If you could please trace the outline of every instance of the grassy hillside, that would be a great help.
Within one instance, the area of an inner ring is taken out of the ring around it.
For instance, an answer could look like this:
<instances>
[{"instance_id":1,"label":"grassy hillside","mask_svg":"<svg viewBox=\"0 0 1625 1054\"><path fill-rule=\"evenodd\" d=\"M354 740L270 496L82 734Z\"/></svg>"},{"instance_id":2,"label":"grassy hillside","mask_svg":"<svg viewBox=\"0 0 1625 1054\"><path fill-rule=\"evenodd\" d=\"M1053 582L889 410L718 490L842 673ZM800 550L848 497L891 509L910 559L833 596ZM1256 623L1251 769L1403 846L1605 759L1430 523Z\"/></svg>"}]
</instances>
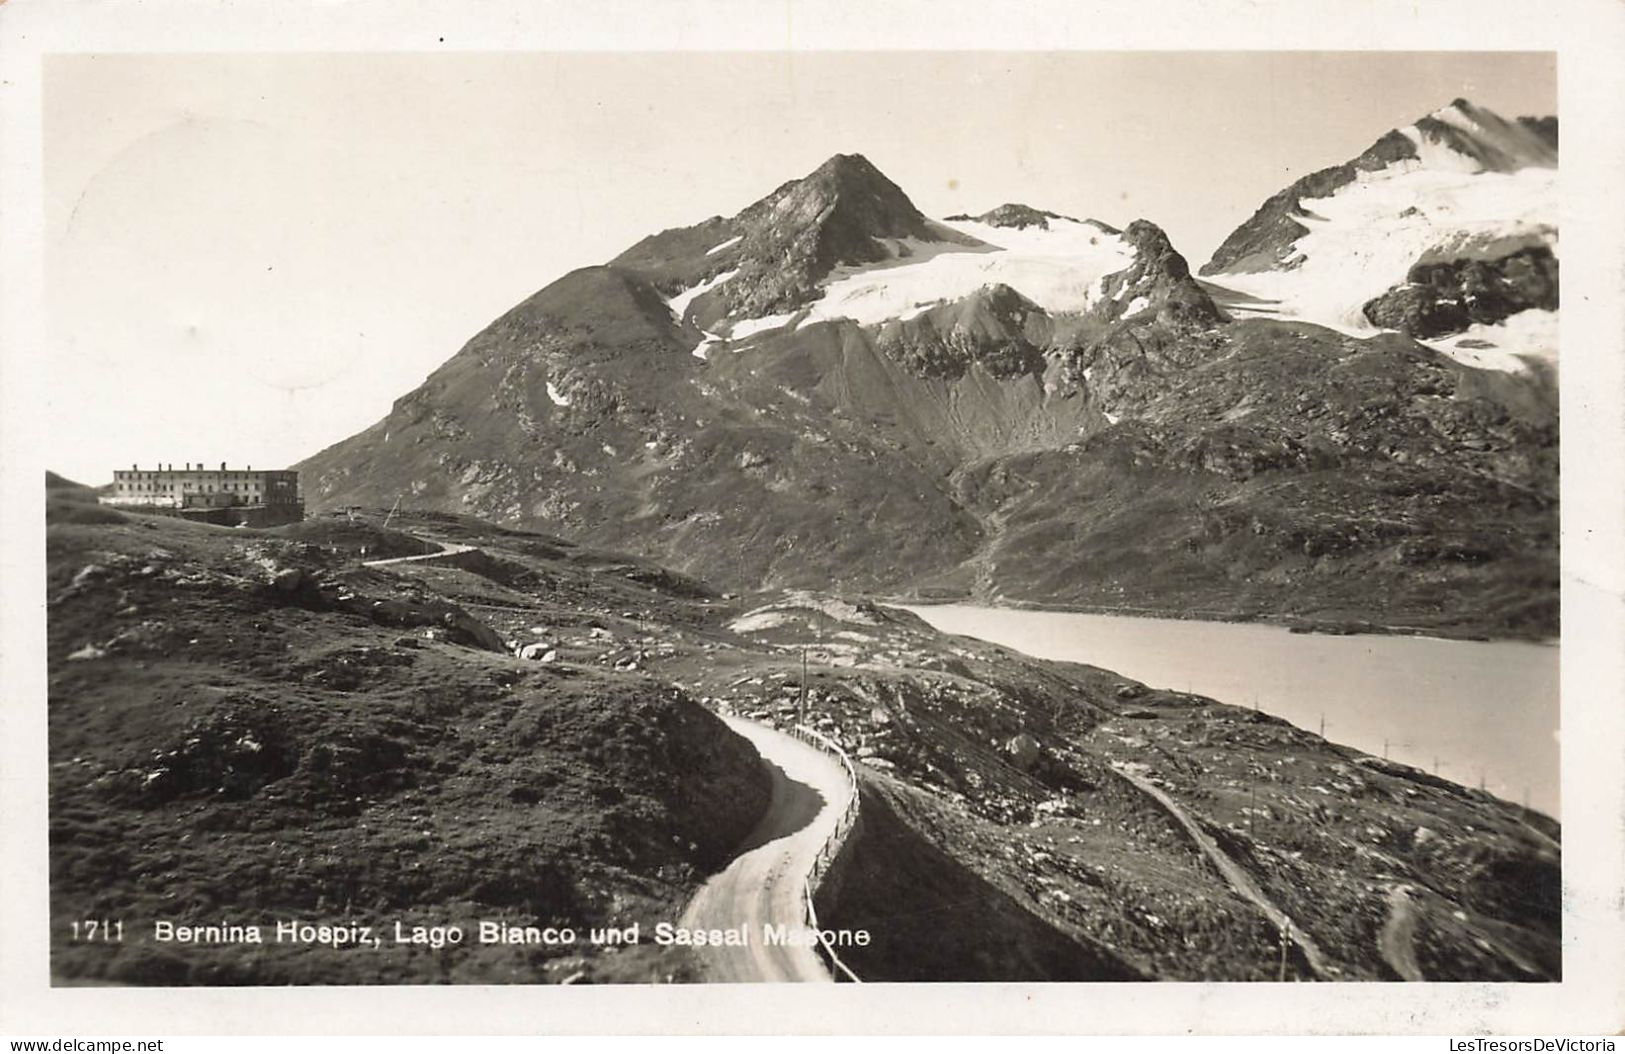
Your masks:
<instances>
[{"instance_id":1,"label":"grassy hillside","mask_svg":"<svg viewBox=\"0 0 1625 1054\"><path fill-rule=\"evenodd\" d=\"M136 515L93 526L74 516L53 519L48 532L53 969L57 977L165 984L236 984L669 979L687 967L648 948L609 956L568 949L384 946L377 950L270 943L245 955L240 947L155 943L152 923L362 923L388 934L394 925L461 925L466 932L481 919L543 925L623 925L672 915L699 877L725 859L765 806L767 782L752 749L672 683L590 663L527 663L508 654L482 619L407 576L359 568L358 559L433 549L405 535L336 521L253 532ZM528 543L558 554L525 570L580 602L529 610L566 651L574 639L636 639L610 610L626 604L661 608L667 621L693 617L696 599L666 589L658 571L576 555L536 538ZM126 918L130 940L113 949L65 939L71 919Z\"/></svg>"}]
</instances>

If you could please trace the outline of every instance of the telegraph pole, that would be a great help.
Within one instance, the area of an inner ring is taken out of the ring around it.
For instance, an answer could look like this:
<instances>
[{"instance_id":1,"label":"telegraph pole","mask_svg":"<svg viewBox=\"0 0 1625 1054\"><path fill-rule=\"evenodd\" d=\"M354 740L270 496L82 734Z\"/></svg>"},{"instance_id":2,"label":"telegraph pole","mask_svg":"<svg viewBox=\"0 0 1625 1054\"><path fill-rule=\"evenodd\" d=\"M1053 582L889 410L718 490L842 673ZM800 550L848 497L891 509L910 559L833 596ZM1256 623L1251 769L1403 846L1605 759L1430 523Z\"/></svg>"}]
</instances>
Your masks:
<instances>
[{"instance_id":1,"label":"telegraph pole","mask_svg":"<svg viewBox=\"0 0 1625 1054\"><path fill-rule=\"evenodd\" d=\"M804 644L801 650L801 678L798 708L799 714L799 723L804 726L807 724L807 648Z\"/></svg>"}]
</instances>

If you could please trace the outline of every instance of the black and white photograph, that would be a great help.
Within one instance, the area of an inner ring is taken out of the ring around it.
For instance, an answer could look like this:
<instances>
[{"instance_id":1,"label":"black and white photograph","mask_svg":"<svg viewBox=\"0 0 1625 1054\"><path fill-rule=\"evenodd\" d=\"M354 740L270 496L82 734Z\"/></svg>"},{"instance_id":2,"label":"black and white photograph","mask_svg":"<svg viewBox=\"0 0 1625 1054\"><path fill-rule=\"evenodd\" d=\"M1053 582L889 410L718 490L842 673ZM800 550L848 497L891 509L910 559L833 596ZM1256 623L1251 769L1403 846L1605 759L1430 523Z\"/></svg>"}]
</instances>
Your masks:
<instances>
[{"instance_id":1,"label":"black and white photograph","mask_svg":"<svg viewBox=\"0 0 1625 1054\"><path fill-rule=\"evenodd\" d=\"M40 714L44 940L35 966L50 989L807 985L1073 982L1241 982L1403 992L1443 981L1562 989L1578 928L1564 822L1589 807L1568 772L1564 395L1593 383L1564 364L1562 76L1556 50L1471 50L1425 38L1360 50L955 49L483 50L433 42L398 50L69 49L39 56L36 451L38 695L7 700Z\"/></svg>"}]
</instances>

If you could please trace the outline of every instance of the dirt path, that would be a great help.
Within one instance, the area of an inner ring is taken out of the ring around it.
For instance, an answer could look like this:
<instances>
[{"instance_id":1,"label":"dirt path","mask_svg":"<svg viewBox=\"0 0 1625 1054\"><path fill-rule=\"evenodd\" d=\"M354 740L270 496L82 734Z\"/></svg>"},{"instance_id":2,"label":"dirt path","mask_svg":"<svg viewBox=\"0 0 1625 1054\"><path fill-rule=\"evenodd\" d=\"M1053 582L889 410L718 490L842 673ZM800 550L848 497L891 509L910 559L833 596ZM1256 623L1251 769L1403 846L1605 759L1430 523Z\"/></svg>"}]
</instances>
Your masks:
<instances>
[{"instance_id":1,"label":"dirt path","mask_svg":"<svg viewBox=\"0 0 1625 1054\"><path fill-rule=\"evenodd\" d=\"M1310 968L1319 978L1328 979L1335 977L1338 971L1329 965L1315 942L1272 902L1248 873L1221 849L1218 845L1183 808L1159 788L1125 766L1114 765L1113 770L1156 801L1184 828L1200 850L1216 868L1235 892L1251 902L1298 946Z\"/></svg>"},{"instance_id":2,"label":"dirt path","mask_svg":"<svg viewBox=\"0 0 1625 1054\"><path fill-rule=\"evenodd\" d=\"M764 928L768 923L798 929L804 925L803 886L818 853L838 821L851 790L840 762L785 734L739 717L723 716L729 727L753 742L769 768L773 783L770 806L727 869L708 880L693 896L678 925L688 928L729 929L743 924L747 927L748 947L706 947L697 951L707 980L726 982L788 981L832 981L831 976L813 947L794 945L767 946L764 942Z\"/></svg>"},{"instance_id":3,"label":"dirt path","mask_svg":"<svg viewBox=\"0 0 1625 1054\"><path fill-rule=\"evenodd\" d=\"M442 549L434 552L400 557L363 561L363 566L370 567L378 567L411 562L419 562L438 559L473 551L476 547L470 545L446 543L432 543L443 545Z\"/></svg>"},{"instance_id":4,"label":"dirt path","mask_svg":"<svg viewBox=\"0 0 1625 1054\"><path fill-rule=\"evenodd\" d=\"M1387 899L1389 913L1378 938L1379 950L1384 961L1404 981L1427 981L1415 953L1418 916L1410 885L1400 883L1389 887ZM1544 977L1546 973L1505 942L1493 938L1486 947L1502 957L1531 978Z\"/></svg>"},{"instance_id":5,"label":"dirt path","mask_svg":"<svg viewBox=\"0 0 1625 1054\"><path fill-rule=\"evenodd\" d=\"M1379 948L1385 962L1405 981L1426 981L1425 977L1416 959L1414 946L1417 921L1408 885L1398 884L1390 888L1388 894L1389 915L1379 935Z\"/></svg>"}]
</instances>

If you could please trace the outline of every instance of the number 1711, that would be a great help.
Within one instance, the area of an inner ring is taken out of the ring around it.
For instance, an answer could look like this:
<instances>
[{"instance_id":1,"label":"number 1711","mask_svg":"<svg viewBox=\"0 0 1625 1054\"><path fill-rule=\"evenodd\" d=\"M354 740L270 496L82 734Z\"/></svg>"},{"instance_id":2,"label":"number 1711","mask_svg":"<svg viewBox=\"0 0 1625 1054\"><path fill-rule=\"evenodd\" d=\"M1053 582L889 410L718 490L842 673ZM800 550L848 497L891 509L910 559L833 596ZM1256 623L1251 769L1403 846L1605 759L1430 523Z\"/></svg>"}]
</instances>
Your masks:
<instances>
[{"instance_id":1,"label":"number 1711","mask_svg":"<svg viewBox=\"0 0 1625 1054\"><path fill-rule=\"evenodd\" d=\"M117 942L123 940L123 920L75 920L71 922L72 939L76 941L100 941Z\"/></svg>"}]
</instances>

